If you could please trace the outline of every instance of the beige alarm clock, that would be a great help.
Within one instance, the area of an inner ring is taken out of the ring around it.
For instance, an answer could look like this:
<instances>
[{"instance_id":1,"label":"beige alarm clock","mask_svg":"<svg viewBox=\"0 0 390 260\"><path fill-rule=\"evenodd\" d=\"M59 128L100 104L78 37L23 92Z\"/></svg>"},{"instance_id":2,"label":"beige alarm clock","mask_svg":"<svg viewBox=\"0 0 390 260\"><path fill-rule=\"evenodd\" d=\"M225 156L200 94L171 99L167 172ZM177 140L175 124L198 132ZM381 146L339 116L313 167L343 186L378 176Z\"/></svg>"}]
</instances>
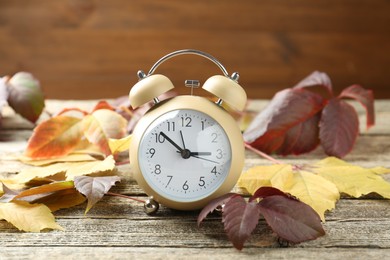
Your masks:
<instances>
[{"instance_id":1,"label":"beige alarm clock","mask_svg":"<svg viewBox=\"0 0 390 260\"><path fill-rule=\"evenodd\" d=\"M139 81L132 88L129 95L131 106L135 108L153 100L154 104L139 121L134 129L130 150L130 161L132 165L136 181L149 197L145 205L145 211L149 214L156 212L160 203L170 208L181 210L192 210L202 208L211 200L231 191L240 176L244 162L244 145L241 132L236 122L226 110L220 105L224 102L238 110L243 110L246 102L246 93L238 83L238 73L233 73L231 78L221 63L209 54L196 50L189 49L176 51L164 56L154 64L147 75L141 71L138 72ZM163 101L159 101L159 96L174 88L173 84L166 76L154 74L157 67L165 61L173 57L185 54L192 54L201 56L215 63L222 71L224 75L214 75L203 84L202 88L219 98L215 103L206 98L192 95L192 88L200 85L197 80L186 80L186 85L191 87L191 95L181 95Z\"/></svg>"}]
</instances>

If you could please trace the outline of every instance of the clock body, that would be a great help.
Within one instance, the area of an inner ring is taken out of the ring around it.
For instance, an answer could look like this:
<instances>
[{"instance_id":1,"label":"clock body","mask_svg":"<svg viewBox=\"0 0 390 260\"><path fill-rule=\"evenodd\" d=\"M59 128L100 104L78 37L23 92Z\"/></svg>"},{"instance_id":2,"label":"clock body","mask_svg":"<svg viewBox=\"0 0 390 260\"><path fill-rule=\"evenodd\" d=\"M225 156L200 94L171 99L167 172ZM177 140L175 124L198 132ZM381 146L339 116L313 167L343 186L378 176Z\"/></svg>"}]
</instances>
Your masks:
<instances>
[{"instance_id":1,"label":"clock body","mask_svg":"<svg viewBox=\"0 0 390 260\"><path fill-rule=\"evenodd\" d=\"M140 120L135 127L130 148L130 161L135 178L139 186L156 201L168 207L181 210L191 210L198 209L204 206L211 200L227 193L234 187L241 173L244 162L244 145L241 132L235 120L221 107L205 98L196 96L177 96L153 106Z\"/></svg>"}]
</instances>

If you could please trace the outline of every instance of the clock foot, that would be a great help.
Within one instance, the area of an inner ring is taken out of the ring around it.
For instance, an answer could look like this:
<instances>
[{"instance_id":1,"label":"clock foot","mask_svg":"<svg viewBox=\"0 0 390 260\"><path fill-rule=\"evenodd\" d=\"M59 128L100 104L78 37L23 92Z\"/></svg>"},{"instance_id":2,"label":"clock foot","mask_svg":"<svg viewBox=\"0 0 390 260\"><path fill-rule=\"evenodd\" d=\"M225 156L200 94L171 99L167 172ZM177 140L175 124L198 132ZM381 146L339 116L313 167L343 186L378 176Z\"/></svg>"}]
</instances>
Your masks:
<instances>
[{"instance_id":1,"label":"clock foot","mask_svg":"<svg viewBox=\"0 0 390 260\"><path fill-rule=\"evenodd\" d=\"M153 197L149 197L145 202L144 207L144 212L148 215L152 215L156 213L158 211L159 207L159 203L154 200Z\"/></svg>"}]
</instances>

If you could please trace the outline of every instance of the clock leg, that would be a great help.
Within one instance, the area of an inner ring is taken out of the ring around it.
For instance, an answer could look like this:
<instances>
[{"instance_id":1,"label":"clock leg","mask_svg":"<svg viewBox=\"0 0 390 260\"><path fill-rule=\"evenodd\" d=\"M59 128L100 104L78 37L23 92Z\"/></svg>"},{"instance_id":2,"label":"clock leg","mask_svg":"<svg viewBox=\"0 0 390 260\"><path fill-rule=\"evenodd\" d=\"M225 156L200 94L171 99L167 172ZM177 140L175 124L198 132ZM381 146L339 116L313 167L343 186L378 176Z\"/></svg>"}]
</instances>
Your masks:
<instances>
[{"instance_id":1,"label":"clock leg","mask_svg":"<svg viewBox=\"0 0 390 260\"><path fill-rule=\"evenodd\" d=\"M148 215L152 215L156 213L158 211L159 207L159 203L154 200L152 196L145 201L144 208L144 212Z\"/></svg>"}]
</instances>

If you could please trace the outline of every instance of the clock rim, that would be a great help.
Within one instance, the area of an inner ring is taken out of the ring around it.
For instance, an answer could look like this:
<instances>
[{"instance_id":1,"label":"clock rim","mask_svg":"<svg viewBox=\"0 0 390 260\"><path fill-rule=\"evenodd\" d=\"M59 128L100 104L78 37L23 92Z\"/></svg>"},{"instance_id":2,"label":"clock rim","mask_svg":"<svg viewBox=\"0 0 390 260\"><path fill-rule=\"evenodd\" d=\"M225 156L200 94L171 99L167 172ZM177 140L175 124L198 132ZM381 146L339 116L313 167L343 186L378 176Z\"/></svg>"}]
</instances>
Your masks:
<instances>
[{"instance_id":1,"label":"clock rim","mask_svg":"<svg viewBox=\"0 0 390 260\"><path fill-rule=\"evenodd\" d=\"M193 210L202 208L211 200L230 192L236 183L241 173L244 163L244 157L245 149L242 134L238 125L231 115L222 108L204 97L185 95L183 96L177 96L154 105L138 122L133 131L129 154L130 161L133 171L133 176L139 185L145 192L148 196L152 196L154 200L170 208L181 210ZM184 202L175 201L165 197L152 189L145 179L140 169L138 158L139 146L146 130L155 120L162 115L171 111L181 109L188 109L201 112L213 118L222 128L225 132L230 143L231 151L231 165L227 176L221 185L211 194L199 200Z\"/></svg>"}]
</instances>

